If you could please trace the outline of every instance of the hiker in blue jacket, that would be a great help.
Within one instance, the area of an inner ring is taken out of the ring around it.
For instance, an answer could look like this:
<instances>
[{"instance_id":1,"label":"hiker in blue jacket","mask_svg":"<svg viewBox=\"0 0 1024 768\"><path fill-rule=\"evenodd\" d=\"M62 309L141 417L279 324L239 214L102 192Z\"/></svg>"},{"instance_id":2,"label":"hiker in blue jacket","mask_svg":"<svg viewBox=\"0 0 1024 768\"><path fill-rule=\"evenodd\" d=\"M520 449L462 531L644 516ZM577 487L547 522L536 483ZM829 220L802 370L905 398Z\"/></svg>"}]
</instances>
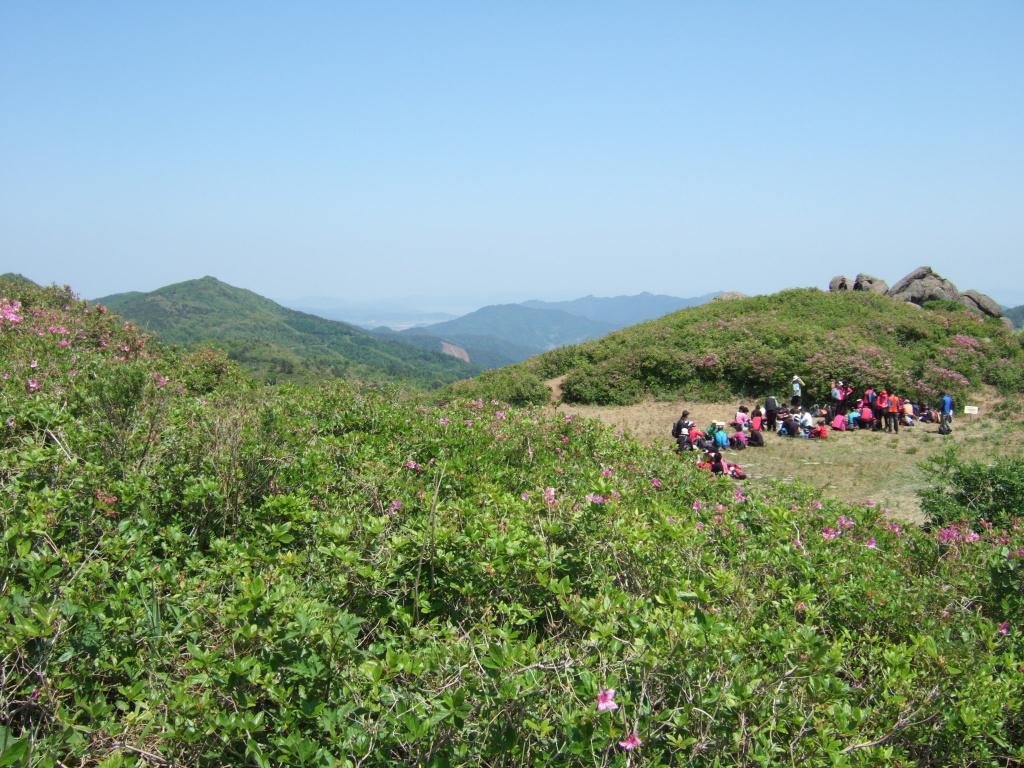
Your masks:
<instances>
[{"instance_id":1,"label":"hiker in blue jacket","mask_svg":"<svg viewBox=\"0 0 1024 768\"><path fill-rule=\"evenodd\" d=\"M946 435L952 433L951 424L954 408L953 399L949 394L944 392L941 399L940 414L940 419L939 434Z\"/></svg>"}]
</instances>

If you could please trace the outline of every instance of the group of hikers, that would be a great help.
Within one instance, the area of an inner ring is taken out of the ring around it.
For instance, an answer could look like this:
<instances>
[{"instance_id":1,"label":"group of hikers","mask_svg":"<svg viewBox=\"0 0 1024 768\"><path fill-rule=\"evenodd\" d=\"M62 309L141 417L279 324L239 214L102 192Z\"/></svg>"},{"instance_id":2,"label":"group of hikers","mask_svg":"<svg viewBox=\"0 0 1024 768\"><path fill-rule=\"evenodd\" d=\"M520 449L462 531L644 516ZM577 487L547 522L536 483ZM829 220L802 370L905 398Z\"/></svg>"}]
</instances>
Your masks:
<instances>
[{"instance_id":1,"label":"group of hikers","mask_svg":"<svg viewBox=\"0 0 1024 768\"><path fill-rule=\"evenodd\" d=\"M739 466L724 460L721 451L727 449L742 450L748 447L764 447L764 431L794 438L823 439L828 437L829 430L868 430L898 433L900 426L911 427L918 423L939 423L938 434L949 435L952 431L953 397L944 391L938 409L902 398L896 393L869 385L860 397L855 397L853 387L842 381L830 381L830 402L824 406L816 404L806 408L802 403L804 381L795 375L790 383L792 394L789 405L782 404L776 397L769 395L751 411L744 405L740 405L732 422L717 421L702 430L689 417L689 411L684 410L671 429L679 451L699 451L703 454L697 464L716 473L741 478L745 476Z\"/></svg>"}]
</instances>

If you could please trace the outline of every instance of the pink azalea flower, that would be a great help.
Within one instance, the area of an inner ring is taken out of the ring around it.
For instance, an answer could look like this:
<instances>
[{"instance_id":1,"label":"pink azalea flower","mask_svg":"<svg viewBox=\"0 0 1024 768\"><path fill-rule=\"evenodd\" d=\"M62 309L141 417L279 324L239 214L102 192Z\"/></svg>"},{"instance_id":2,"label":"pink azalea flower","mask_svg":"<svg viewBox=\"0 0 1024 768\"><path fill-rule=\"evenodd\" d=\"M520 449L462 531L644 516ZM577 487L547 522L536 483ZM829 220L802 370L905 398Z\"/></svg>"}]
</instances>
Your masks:
<instances>
[{"instance_id":1,"label":"pink azalea flower","mask_svg":"<svg viewBox=\"0 0 1024 768\"><path fill-rule=\"evenodd\" d=\"M876 538L873 536L866 542L866 546L873 549L877 548Z\"/></svg>"},{"instance_id":2,"label":"pink azalea flower","mask_svg":"<svg viewBox=\"0 0 1024 768\"><path fill-rule=\"evenodd\" d=\"M618 742L619 746L627 750L632 750L643 743L638 736L637 732L635 730L622 741Z\"/></svg>"},{"instance_id":3,"label":"pink azalea flower","mask_svg":"<svg viewBox=\"0 0 1024 768\"><path fill-rule=\"evenodd\" d=\"M531 493L525 492L521 494L521 499L525 501L526 500L527 500L531 497Z\"/></svg>"},{"instance_id":4,"label":"pink azalea flower","mask_svg":"<svg viewBox=\"0 0 1024 768\"><path fill-rule=\"evenodd\" d=\"M1002 622L999 626L997 634L1007 635L1009 634L1010 622Z\"/></svg>"},{"instance_id":5,"label":"pink azalea flower","mask_svg":"<svg viewBox=\"0 0 1024 768\"><path fill-rule=\"evenodd\" d=\"M703 509L703 505L701 501L700 502L699 500L694 502L693 506L693 510L697 511L701 511Z\"/></svg>"},{"instance_id":6,"label":"pink azalea flower","mask_svg":"<svg viewBox=\"0 0 1024 768\"><path fill-rule=\"evenodd\" d=\"M651 485L656 488L661 486L661 483L659 479L652 479L651 481Z\"/></svg>"},{"instance_id":7,"label":"pink azalea flower","mask_svg":"<svg viewBox=\"0 0 1024 768\"><path fill-rule=\"evenodd\" d=\"M613 698L615 694L615 689L601 689L598 694L597 701L597 711L614 710L619 709L618 704L613 701Z\"/></svg>"},{"instance_id":8,"label":"pink azalea flower","mask_svg":"<svg viewBox=\"0 0 1024 768\"><path fill-rule=\"evenodd\" d=\"M30 368L36 368L38 364L36 360L34 360L34 359L30 361Z\"/></svg>"},{"instance_id":9,"label":"pink azalea flower","mask_svg":"<svg viewBox=\"0 0 1024 768\"><path fill-rule=\"evenodd\" d=\"M29 392L33 392L39 389L39 382L33 379L29 379L27 382Z\"/></svg>"},{"instance_id":10,"label":"pink azalea flower","mask_svg":"<svg viewBox=\"0 0 1024 768\"><path fill-rule=\"evenodd\" d=\"M613 473L613 471L609 469L605 469L607 470L602 471L602 476L611 476Z\"/></svg>"},{"instance_id":11,"label":"pink azalea flower","mask_svg":"<svg viewBox=\"0 0 1024 768\"><path fill-rule=\"evenodd\" d=\"M441 417L440 419L440 423L442 426L447 425L449 424L449 420L445 417Z\"/></svg>"}]
</instances>

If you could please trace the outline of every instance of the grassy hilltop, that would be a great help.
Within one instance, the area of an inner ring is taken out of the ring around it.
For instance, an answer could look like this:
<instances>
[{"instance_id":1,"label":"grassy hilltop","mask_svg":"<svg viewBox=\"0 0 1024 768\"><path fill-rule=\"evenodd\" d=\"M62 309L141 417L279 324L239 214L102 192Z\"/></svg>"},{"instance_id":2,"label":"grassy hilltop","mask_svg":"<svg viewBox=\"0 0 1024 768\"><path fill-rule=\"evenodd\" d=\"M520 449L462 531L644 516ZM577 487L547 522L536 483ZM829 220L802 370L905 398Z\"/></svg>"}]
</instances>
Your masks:
<instances>
[{"instance_id":1,"label":"grassy hilltop","mask_svg":"<svg viewBox=\"0 0 1024 768\"><path fill-rule=\"evenodd\" d=\"M904 527L876 508L824 499L800 484L750 486L716 478L666 452L650 450L598 422L472 399L432 408L333 381L318 388L260 386L217 353L164 348L119 318L60 289L0 283L0 482L0 765L39 766L671 766L1006 766L1024 761L1024 523L1011 506L995 524L950 516L929 531Z\"/></svg>"},{"instance_id":2,"label":"grassy hilltop","mask_svg":"<svg viewBox=\"0 0 1024 768\"><path fill-rule=\"evenodd\" d=\"M852 383L860 392L870 384L895 390L909 397L934 402L943 389L958 396L986 384L1014 393L1024 391L1024 352L1020 335L1008 332L998 319L987 319L956 304L935 303L924 309L883 296L858 292L829 293L814 289L794 289L770 295L713 302L673 313L657 320L626 328L597 340L555 350L509 368L485 374L468 383L455 385L453 392L466 397L493 394L522 402L543 402L548 395L541 381L562 375L565 402L604 405L633 403L646 396L718 401L733 396L760 398L769 393L788 398L788 383L794 374L804 378L808 402L828 400L828 381L834 377Z\"/></svg>"},{"instance_id":3,"label":"grassy hilltop","mask_svg":"<svg viewBox=\"0 0 1024 768\"><path fill-rule=\"evenodd\" d=\"M399 383L428 390L479 373L483 368L444 354L376 337L351 325L288 309L251 291L232 286L210 277L170 285L149 293L130 292L95 300L147 330L158 334L163 342L189 346L214 345L261 379L312 384L326 377L338 377L366 383Z\"/></svg>"}]
</instances>

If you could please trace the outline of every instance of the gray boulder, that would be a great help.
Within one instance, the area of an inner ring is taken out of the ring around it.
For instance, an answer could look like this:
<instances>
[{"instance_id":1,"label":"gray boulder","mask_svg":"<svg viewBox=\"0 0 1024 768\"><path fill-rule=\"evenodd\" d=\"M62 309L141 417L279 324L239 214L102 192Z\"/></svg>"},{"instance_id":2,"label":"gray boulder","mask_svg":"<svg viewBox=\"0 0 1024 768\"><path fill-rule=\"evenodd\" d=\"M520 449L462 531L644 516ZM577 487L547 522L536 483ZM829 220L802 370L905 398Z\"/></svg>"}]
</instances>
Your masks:
<instances>
[{"instance_id":1,"label":"gray boulder","mask_svg":"<svg viewBox=\"0 0 1024 768\"><path fill-rule=\"evenodd\" d=\"M959 291L953 283L937 274L929 267L920 267L896 283L886 294L893 298L921 305L928 301L939 300L958 301L960 296Z\"/></svg>"},{"instance_id":2,"label":"gray boulder","mask_svg":"<svg viewBox=\"0 0 1024 768\"><path fill-rule=\"evenodd\" d=\"M846 276L836 276L829 282L829 292L836 292L845 291L849 290L849 285Z\"/></svg>"},{"instance_id":3,"label":"gray boulder","mask_svg":"<svg viewBox=\"0 0 1024 768\"><path fill-rule=\"evenodd\" d=\"M747 298L749 297L745 294L738 291L733 291L720 294L712 299L712 301L722 301Z\"/></svg>"},{"instance_id":4,"label":"gray boulder","mask_svg":"<svg viewBox=\"0 0 1024 768\"><path fill-rule=\"evenodd\" d=\"M969 297L976 304L980 311L987 315L994 317L1001 317L1003 313L1000 305L990 297L977 291L972 289L965 292L961 295L961 299L964 297Z\"/></svg>"},{"instance_id":5,"label":"gray boulder","mask_svg":"<svg viewBox=\"0 0 1024 768\"><path fill-rule=\"evenodd\" d=\"M981 307L970 297L965 293L960 295L958 301L970 310L979 314L985 314Z\"/></svg>"},{"instance_id":6,"label":"gray boulder","mask_svg":"<svg viewBox=\"0 0 1024 768\"><path fill-rule=\"evenodd\" d=\"M1012 320L1008 317L1004 316L1000 318L1003 324L1006 329L1012 332L1016 330L1015 326Z\"/></svg>"},{"instance_id":7,"label":"gray boulder","mask_svg":"<svg viewBox=\"0 0 1024 768\"><path fill-rule=\"evenodd\" d=\"M853 291L861 291L868 292L880 295L884 295L888 292L889 287L885 280L862 273L857 275L853 287Z\"/></svg>"}]
</instances>

